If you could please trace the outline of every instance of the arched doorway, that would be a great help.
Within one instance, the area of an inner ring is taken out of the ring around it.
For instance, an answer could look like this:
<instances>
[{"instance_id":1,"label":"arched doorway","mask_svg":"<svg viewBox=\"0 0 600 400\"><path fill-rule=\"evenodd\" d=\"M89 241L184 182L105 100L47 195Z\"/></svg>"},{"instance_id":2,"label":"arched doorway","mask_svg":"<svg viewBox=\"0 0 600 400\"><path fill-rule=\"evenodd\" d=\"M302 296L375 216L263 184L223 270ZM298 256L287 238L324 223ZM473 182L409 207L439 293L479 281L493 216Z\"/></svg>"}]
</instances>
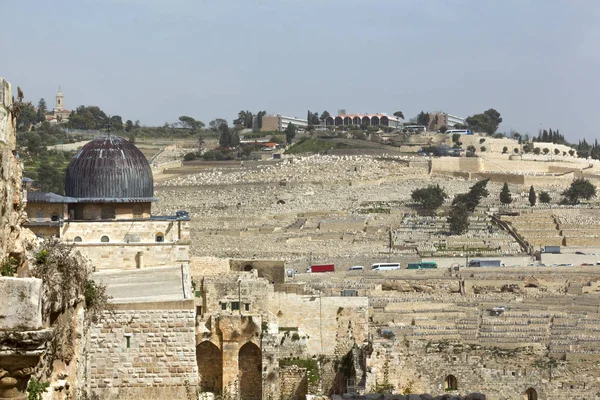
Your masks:
<instances>
[{"instance_id":1,"label":"arched doorway","mask_svg":"<svg viewBox=\"0 0 600 400\"><path fill-rule=\"evenodd\" d=\"M206 341L199 344L196 348L196 355L200 379L199 384L201 391L208 392L212 392L216 394L221 394L222 390L222 354L219 348L210 341Z\"/></svg>"},{"instance_id":2,"label":"arched doorway","mask_svg":"<svg viewBox=\"0 0 600 400\"><path fill-rule=\"evenodd\" d=\"M536 390L532 388L530 388L526 390L524 399L527 400L538 400L538 396Z\"/></svg>"},{"instance_id":3,"label":"arched doorway","mask_svg":"<svg viewBox=\"0 0 600 400\"><path fill-rule=\"evenodd\" d=\"M457 379L454 375L448 375L445 379L444 384L444 388L447 390L458 390Z\"/></svg>"},{"instance_id":4,"label":"arched doorway","mask_svg":"<svg viewBox=\"0 0 600 400\"><path fill-rule=\"evenodd\" d=\"M240 348L238 361L240 389L240 400L260 400L262 397L262 364L261 351L258 346L253 343L249 342Z\"/></svg>"}]
</instances>

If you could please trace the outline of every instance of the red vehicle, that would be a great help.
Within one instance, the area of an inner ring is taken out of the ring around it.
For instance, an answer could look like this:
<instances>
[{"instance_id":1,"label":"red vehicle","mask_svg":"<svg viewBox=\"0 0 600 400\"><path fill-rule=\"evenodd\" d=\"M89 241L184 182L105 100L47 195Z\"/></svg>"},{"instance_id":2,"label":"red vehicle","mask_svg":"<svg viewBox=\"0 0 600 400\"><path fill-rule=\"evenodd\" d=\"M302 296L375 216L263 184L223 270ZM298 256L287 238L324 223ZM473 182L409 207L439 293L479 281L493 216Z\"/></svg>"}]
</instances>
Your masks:
<instances>
[{"instance_id":1,"label":"red vehicle","mask_svg":"<svg viewBox=\"0 0 600 400\"><path fill-rule=\"evenodd\" d=\"M307 272L310 273L332 272L336 271L335 270L334 264L324 264L322 265L313 265L307 268Z\"/></svg>"}]
</instances>

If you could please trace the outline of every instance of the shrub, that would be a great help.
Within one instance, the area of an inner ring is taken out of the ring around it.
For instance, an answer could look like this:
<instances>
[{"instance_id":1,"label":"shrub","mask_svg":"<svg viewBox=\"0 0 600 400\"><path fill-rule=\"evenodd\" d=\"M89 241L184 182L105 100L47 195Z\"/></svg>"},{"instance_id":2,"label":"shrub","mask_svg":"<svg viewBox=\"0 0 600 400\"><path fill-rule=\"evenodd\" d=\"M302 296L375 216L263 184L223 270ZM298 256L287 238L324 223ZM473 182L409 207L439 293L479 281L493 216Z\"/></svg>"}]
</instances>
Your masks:
<instances>
[{"instance_id":1,"label":"shrub","mask_svg":"<svg viewBox=\"0 0 600 400\"><path fill-rule=\"evenodd\" d=\"M519 153L519 149L518 148L514 148L513 151L516 155L517 154Z\"/></svg>"},{"instance_id":2,"label":"shrub","mask_svg":"<svg viewBox=\"0 0 600 400\"><path fill-rule=\"evenodd\" d=\"M535 155L539 155L541 153L541 149L539 147L535 147L533 151Z\"/></svg>"},{"instance_id":3,"label":"shrub","mask_svg":"<svg viewBox=\"0 0 600 400\"><path fill-rule=\"evenodd\" d=\"M481 152L485 152L487 150L485 146L481 146L480 149Z\"/></svg>"},{"instance_id":4,"label":"shrub","mask_svg":"<svg viewBox=\"0 0 600 400\"><path fill-rule=\"evenodd\" d=\"M2 276L11 277L15 275L16 274L16 270L17 260L13 257L7 257L0 265L0 275Z\"/></svg>"},{"instance_id":5,"label":"shrub","mask_svg":"<svg viewBox=\"0 0 600 400\"><path fill-rule=\"evenodd\" d=\"M550 202L551 200L551 198L548 192L544 191L542 191L539 196L539 201L542 203L546 203L546 204Z\"/></svg>"},{"instance_id":6,"label":"shrub","mask_svg":"<svg viewBox=\"0 0 600 400\"><path fill-rule=\"evenodd\" d=\"M550 151L548 148L544 148L543 151L543 152L546 156Z\"/></svg>"},{"instance_id":7,"label":"shrub","mask_svg":"<svg viewBox=\"0 0 600 400\"><path fill-rule=\"evenodd\" d=\"M196 160L198 156L196 152L189 152L191 153L186 153L184 156L184 161L191 161Z\"/></svg>"},{"instance_id":8,"label":"shrub","mask_svg":"<svg viewBox=\"0 0 600 400\"><path fill-rule=\"evenodd\" d=\"M485 138L481 138L479 141L480 144L482 144L487 140Z\"/></svg>"},{"instance_id":9,"label":"shrub","mask_svg":"<svg viewBox=\"0 0 600 400\"><path fill-rule=\"evenodd\" d=\"M560 150L555 148L554 150L554 154L557 155L561 154L560 153Z\"/></svg>"},{"instance_id":10,"label":"shrub","mask_svg":"<svg viewBox=\"0 0 600 400\"><path fill-rule=\"evenodd\" d=\"M28 395L28 400L43 400L43 395L51 384L48 382L41 382L32 376L29 381L27 389Z\"/></svg>"},{"instance_id":11,"label":"shrub","mask_svg":"<svg viewBox=\"0 0 600 400\"><path fill-rule=\"evenodd\" d=\"M508 152L508 147L506 146L504 146L502 152L503 154L507 154Z\"/></svg>"}]
</instances>

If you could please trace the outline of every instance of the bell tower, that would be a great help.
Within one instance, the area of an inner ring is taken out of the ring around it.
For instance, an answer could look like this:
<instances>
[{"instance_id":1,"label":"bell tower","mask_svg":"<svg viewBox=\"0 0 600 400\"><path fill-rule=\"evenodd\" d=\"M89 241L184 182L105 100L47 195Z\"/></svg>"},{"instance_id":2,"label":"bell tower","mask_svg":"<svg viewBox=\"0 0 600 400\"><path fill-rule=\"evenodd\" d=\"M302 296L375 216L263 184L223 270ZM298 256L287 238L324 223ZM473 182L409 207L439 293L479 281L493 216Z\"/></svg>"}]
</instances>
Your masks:
<instances>
[{"instance_id":1,"label":"bell tower","mask_svg":"<svg viewBox=\"0 0 600 400\"><path fill-rule=\"evenodd\" d=\"M59 88L56 95L56 101L54 110L56 111L60 111L64 110L64 96L59 85Z\"/></svg>"}]
</instances>

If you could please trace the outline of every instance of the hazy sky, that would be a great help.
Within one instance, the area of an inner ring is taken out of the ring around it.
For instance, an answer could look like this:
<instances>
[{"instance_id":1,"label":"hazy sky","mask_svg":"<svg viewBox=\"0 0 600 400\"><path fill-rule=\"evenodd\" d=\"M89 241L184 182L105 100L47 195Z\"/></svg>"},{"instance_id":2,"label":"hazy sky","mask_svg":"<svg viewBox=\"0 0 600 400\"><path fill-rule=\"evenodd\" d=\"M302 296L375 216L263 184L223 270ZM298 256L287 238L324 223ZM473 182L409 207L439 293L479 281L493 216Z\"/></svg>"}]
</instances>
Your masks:
<instances>
[{"instance_id":1,"label":"hazy sky","mask_svg":"<svg viewBox=\"0 0 600 400\"><path fill-rule=\"evenodd\" d=\"M408 119L419 112L440 110L465 117L494 107L505 119L499 130L536 133L540 127L558 128L571 140L596 138L598 97L600 92L600 2L596 0L438 0L264 0L104 0L20 1L0 0L3 30L0 40L0 75L22 88L27 98L35 103L43 96L51 107L60 84L68 110L81 105L97 105L107 112L151 126L176 121L180 115L190 115L206 123L219 116L231 122L240 109L304 117L308 109L316 111L388 112L402 110Z\"/></svg>"}]
</instances>

